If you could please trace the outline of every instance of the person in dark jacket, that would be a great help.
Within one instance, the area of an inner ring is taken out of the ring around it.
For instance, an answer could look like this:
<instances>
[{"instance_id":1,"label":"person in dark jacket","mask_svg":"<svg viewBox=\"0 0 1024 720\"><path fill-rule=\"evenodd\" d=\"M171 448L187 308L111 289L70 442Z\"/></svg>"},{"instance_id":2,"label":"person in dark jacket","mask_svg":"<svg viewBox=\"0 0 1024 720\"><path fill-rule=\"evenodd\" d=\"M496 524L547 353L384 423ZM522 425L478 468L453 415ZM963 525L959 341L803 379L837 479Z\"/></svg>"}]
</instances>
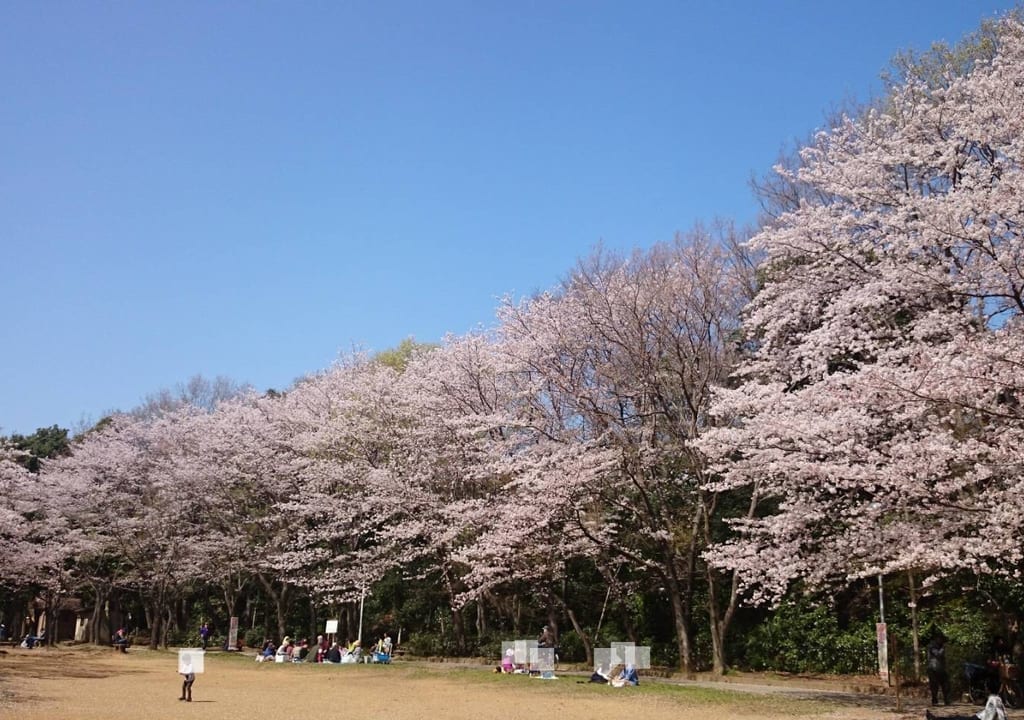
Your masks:
<instances>
[{"instance_id":1,"label":"person in dark jacket","mask_svg":"<svg viewBox=\"0 0 1024 720\"><path fill-rule=\"evenodd\" d=\"M938 705L938 693L941 688L944 705L950 705L950 682L946 664L945 636L939 631L933 638L927 649L927 672L932 706Z\"/></svg>"}]
</instances>

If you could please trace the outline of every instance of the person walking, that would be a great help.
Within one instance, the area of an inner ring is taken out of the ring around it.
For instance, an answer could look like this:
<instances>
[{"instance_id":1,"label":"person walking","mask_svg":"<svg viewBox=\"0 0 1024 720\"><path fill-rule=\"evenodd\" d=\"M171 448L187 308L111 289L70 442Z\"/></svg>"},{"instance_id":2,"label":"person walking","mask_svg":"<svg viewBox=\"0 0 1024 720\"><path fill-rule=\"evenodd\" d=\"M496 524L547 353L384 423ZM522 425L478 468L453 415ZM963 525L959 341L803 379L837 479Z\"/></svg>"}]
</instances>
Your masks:
<instances>
[{"instance_id":1,"label":"person walking","mask_svg":"<svg viewBox=\"0 0 1024 720\"><path fill-rule=\"evenodd\" d=\"M200 637L201 641L201 646L203 650L207 649L210 637L212 633L209 627L208 623L204 622L201 626L199 632Z\"/></svg>"}]
</instances>

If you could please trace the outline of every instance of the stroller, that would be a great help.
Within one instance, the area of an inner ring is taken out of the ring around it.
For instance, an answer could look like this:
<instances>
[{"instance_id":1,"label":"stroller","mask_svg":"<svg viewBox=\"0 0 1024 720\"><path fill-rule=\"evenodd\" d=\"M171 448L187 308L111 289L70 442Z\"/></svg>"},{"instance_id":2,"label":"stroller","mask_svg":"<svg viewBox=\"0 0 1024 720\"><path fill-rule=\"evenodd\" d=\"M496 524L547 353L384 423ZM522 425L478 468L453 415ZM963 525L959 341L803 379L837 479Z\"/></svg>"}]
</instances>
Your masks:
<instances>
[{"instance_id":1,"label":"stroller","mask_svg":"<svg viewBox=\"0 0 1024 720\"><path fill-rule=\"evenodd\" d=\"M965 663L964 669L966 682L966 688L971 701L975 703L984 703L988 695L988 684L991 678L999 677L999 695L1007 707L1014 708L1020 707L1022 703L1022 694L1018 679L1018 670L1015 665L1008 663L1000 663L992 667L980 665L973 663Z\"/></svg>"},{"instance_id":2,"label":"stroller","mask_svg":"<svg viewBox=\"0 0 1024 720\"><path fill-rule=\"evenodd\" d=\"M964 666L964 671L966 683L966 689L971 702L976 703L984 702L988 696L988 680L990 676L989 668L983 665L967 662Z\"/></svg>"}]
</instances>

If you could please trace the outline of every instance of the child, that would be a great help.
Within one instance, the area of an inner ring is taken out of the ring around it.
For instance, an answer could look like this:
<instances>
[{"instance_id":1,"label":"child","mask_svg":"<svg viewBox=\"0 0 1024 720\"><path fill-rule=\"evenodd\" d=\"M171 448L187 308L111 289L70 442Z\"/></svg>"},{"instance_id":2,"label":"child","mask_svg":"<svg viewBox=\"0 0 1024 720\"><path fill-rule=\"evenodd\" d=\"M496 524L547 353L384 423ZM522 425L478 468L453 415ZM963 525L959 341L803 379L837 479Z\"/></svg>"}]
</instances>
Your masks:
<instances>
[{"instance_id":1,"label":"child","mask_svg":"<svg viewBox=\"0 0 1024 720\"><path fill-rule=\"evenodd\" d=\"M179 672L184 678L181 697L178 700L192 702L192 696L191 692L195 677L193 670L192 663L190 655L186 654L181 657L181 663L179 667Z\"/></svg>"},{"instance_id":2,"label":"child","mask_svg":"<svg viewBox=\"0 0 1024 720\"><path fill-rule=\"evenodd\" d=\"M276 650L272 640L268 639L267 638L260 653L256 658L256 662L262 662L273 661Z\"/></svg>"}]
</instances>

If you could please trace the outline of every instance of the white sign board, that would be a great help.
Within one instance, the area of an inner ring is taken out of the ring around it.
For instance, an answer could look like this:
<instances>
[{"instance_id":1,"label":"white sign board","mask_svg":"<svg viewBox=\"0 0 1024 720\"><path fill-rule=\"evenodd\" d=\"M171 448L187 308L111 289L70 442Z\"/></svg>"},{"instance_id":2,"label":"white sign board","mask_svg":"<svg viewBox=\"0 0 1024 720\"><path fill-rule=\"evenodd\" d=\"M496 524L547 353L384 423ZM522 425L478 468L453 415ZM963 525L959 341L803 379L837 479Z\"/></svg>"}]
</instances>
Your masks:
<instances>
[{"instance_id":1,"label":"white sign board","mask_svg":"<svg viewBox=\"0 0 1024 720\"><path fill-rule=\"evenodd\" d=\"M204 672L204 663L205 651L200 648L183 648L178 650L178 674L187 674L191 673L200 674Z\"/></svg>"},{"instance_id":2,"label":"white sign board","mask_svg":"<svg viewBox=\"0 0 1024 720\"><path fill-rule=\"evenodd\" d=\"M535 647L530 649L529 654L530 669L542 672L550 672L554 671L555 663L555 653L554 648L537 648Z\"/></svg>"},{"instance_id":3,"label":"white sign board","mask_svg":"<svg viewBox=\"0 0 1024 720\"><path fill-rule=\"evenodd\" d=\"M527 664L531 658L531 651L537 649L538 644L536 640L516 640L514 644L514 659L516 664Z\"/></svg>"},{"instance_id":4,"label":"white sign board","mask_svg":"<svg viewBox=\"0 0 1024 720\"><path fill-rule=\"evenodd\" d=\"M337 633L339 621L337 620L327 620L325 626L325 634L335 634Z\"/></svg>"},{"instance_id":5,"label":"white sign board","mask_svg":"<svg viewBox=\"0 0 1024 720\"><path fill-rule=\"evenodd\" d=\"M229 650L234 650L237 648L239 623L239 619L236 615L230 618L229 632L228 637L227 646Z\"/></svg>"}]
</instances>

